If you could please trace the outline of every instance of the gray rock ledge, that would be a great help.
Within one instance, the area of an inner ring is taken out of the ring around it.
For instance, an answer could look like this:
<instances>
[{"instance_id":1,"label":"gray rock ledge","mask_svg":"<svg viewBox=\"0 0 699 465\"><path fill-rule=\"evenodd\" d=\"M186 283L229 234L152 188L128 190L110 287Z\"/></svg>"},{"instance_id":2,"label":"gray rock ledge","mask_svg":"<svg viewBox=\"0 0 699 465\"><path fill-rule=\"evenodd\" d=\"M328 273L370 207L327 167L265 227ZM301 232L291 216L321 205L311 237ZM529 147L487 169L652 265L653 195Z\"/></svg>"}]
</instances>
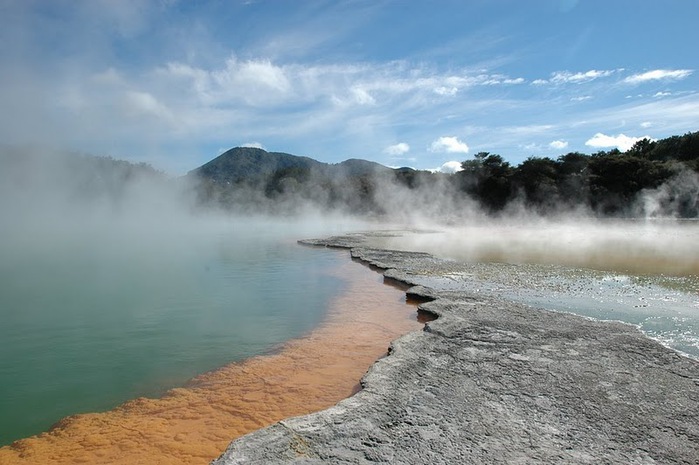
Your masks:
<instances>
[{"instance_id":1,"label":"gray rock ledge","mask_svg":"<svg viewBox=\"0 0 699 465\"><path fill-rule=\"evenodd\" d=\"M464 264L436 259L428 254L390 251L364 247L366 235L354 235L302 242L310 245L351 248L352 256L385 271L384 275L412 286L407 292L428 301L418 307L440 317L426 324L424 330L408 334L391 343L389 356L376 361L361 381L364 390L324 411L286 420L233 441L223 455L212 464L288 463L303 464L330 463L408 463L412 464L513 463L578 463L699 464L699 364L643 336L635 327L621 323L596 321L569 314L553 312L434 286L436 276L464 274Z\"/></svg>"}]
</instances>

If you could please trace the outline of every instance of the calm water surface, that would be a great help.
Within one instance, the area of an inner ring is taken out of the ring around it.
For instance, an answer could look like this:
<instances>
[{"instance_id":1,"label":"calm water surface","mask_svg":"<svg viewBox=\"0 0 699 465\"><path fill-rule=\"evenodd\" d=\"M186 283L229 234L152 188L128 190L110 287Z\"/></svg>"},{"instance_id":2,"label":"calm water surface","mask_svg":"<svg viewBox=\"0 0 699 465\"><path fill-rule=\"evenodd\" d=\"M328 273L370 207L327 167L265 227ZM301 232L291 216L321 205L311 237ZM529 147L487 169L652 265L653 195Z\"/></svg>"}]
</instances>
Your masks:
<instances>
[{"instance_id":1,"label":"calm water surface","mask_svg":"<svg viewBox=\"0 0 699 465\"><path fill-rule=\"evenodd\" d=\"M278 224L275 230L265 226L198 232L145 234L120 230L119 234L57 233L53 241L34 241L30 235L1 246L0 275L0 446L45 430L62 417L80 412L103 411L137 396L155 396L197 375L231 362L269 351L291 338L298 337L319 323L330 300L341 292L344 284L328 271L348 258L344 253L322 253L297 245L294 240L284 239Z\"/></svg>"}]
</instances>

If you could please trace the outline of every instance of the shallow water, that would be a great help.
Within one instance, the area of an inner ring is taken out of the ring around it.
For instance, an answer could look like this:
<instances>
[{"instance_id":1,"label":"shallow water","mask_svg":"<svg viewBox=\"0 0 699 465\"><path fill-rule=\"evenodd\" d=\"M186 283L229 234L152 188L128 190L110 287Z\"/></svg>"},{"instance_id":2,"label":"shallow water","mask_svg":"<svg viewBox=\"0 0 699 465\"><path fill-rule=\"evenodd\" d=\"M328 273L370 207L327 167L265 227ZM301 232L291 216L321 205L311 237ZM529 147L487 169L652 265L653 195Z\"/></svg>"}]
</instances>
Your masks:
<instances>
[{"instance_id":1,"label":"shallow water","mask_svg":"<svg viewBox=\"0 0 699 465\"><path fill-rule=\"evenodd\" d=\"M465 274L429 279L443 287L502 298L556 311L564 311L601 320L615 320L635 325L648 336L686 355L699 359L699 281L696 277L636 276L606 271L550 265L481 263L469 265Z\"/></svg>"},{"instance_id":2,"label":"shallow water","mask_svg":"<svg viewBox=\"0 0 699 465\"><path fill-rule=\"evenodd\" d=\"M482 225L454 229L443 232L382 239L380 245L398 249L426 251L441 257L468 263L463 274L430 279L444 287L491 295L552 310L564 311L603 320L617 320L638 326L641 331L667 346L699 360L699 226L699 222L649 222L581 223L570 224Z\"/></svg>"},{"instance_id":3,"label":"shallow water","mask_svg":"<svg viewBox=\"0 0 699 465\"><path fill-rule=\"evenodd\" d=\"M21 248L16 242L1 244L0 285L0 445L43 431L65 416L81 412L102 411L139 396L156 396L206 371L274 349L286 341L306 333L322 320L330 302L347 284L329 272L347 257L307 249L262 226L258 228L226 228L205 232L174 233L177 237L101 234L98 242L88 232L55 237L54 242L32 242L32 237L23 237Z\"/></svg>"}]
</instances>

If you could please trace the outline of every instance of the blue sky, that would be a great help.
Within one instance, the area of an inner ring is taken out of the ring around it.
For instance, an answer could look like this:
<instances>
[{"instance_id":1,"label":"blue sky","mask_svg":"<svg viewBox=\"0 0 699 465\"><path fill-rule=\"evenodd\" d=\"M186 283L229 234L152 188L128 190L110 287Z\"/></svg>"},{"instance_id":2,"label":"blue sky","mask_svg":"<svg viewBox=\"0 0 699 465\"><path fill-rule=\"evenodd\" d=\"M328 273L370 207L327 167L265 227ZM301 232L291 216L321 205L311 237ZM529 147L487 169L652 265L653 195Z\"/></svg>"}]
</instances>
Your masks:
<instances>
[{"instance_id":1,"label":"blue sky","mask_svg":"<svg viewBox=\"0 0 699 465\"><path fill-rule=\"evenodd\" d=\"M641 137L659 138L699 130L699 27L699 0L522 0L346 1L0 0L0 143L67 149L149 163L173 174L183 174L233 146L252 145L334 163L350 158L370 159L389 166L409 166L420 169L448 168L480 151L498 153L515 165L530 156L556 157L571 151L590 153L615 147L624 149Z\"/></svg>"}]
</instances>

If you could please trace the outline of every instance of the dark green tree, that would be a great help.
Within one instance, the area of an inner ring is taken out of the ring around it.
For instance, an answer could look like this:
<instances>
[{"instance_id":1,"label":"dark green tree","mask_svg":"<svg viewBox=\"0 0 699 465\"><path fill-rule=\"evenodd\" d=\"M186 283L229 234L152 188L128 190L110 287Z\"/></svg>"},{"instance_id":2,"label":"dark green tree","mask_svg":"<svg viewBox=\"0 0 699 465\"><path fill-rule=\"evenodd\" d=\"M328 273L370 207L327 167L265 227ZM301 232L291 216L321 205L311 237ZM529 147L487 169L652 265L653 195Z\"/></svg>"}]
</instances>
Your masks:
<instances>
[{"instance_id":1,"label":"dark green tree","mask_svg":"<svg viewBox=\"0 0 699 465\"><path fill-rule=\"evenodd\" d=\"M527 205L543 212L550 210L559 205L560 200L559 189L559 172L556 162L548 158L542 158L530 157L522 163L515 169L513 178L515 188L523 195Z\"/></svg>"},{"instance_id":2,"label":"dark green tree","mask_svg":"<svg viewBox=\"0 0 699 465\"><path fill-rule=\"evenodd\" d=\"M496 212L502 210L512 195L511 179L513 172L512 166L499 155L486 152L475 153L474 159L462 162L462 170L458 173L461 189L477 200L480 204L491 212Z\"/></svg>"},{"instance_id":3,"label":"dark green tree","mask_svg":"<svg viewBox=\"0 0 699 465\"><path fill-rule=\"evenodd\" d=\"M557 159L558 181L558 189L561 200L565 205L572 206L589 206L589 170L590 156L577 152L572 152L561 156Z\"/></svg>"},{"instance_id":4,"label":"dark green tree","mask_svg":"<svg viewBox=\"0 0 699 465\"><path fill-rule=\"evenodd\" d=\"M643 189L651 189L656 188L668 179L673 173L665 163L657 162L629 153L611 153L603 155L594 155L590 161L590 183L591 203L594 208L603 214L622 215L626 214L637 194Z\"/></svg>"},{"instance_id":5,"label":"dark green tree","mask_svg":"<svg viewBox=\"0 0 699 465\"><path fill-rule=\"evenodd\" d=\"M652 141L647 138L639 140L625 153L632 156L642 158L649 158L651 153L656 146L656 142Z\"/></svg>"}]
</instances>

